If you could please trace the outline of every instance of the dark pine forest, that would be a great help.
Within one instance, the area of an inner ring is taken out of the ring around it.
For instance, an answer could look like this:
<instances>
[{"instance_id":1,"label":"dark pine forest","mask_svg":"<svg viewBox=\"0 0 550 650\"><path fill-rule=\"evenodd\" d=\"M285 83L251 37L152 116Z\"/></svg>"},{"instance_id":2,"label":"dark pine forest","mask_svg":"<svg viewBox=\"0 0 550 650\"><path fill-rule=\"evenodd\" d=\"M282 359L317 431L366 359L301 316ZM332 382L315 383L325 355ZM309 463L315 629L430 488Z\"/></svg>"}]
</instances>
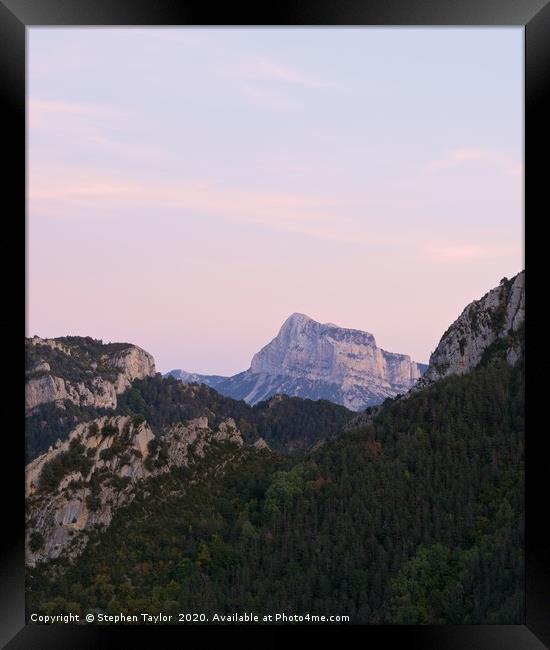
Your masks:
<instances>
[{"instance_id":1,"label":"dark pine forest","mask_svg":"<svg viewBox=\"0 0 550 650\"><path fill-rule=\"evenodd\" d=\"M250 611L260 614L278 612L350 615L352 622L424 624L495 623L523 623L523 361L511 367L496 353L467 375L449 377L407 397L389 401L364 426L331 438L311 453L289 455L277 450L277 432L262 421L262 406L251 419L249 407L238 406L232 415L251 425L250 435L271 437L272 451L218 444L198 463L140 483L135 501L118 511L107 531L94 533L87 548L72 566L64 559L28 571L28 610L46 613L104 611L109 613L180 612L228 613ZM138 382L120 406L124 411L143 414L159 427L180 416L173 399L160 398L157 385ZM344 427L350 418L326 408L324 428ZM296 409L296 402L280 402L280 436L285 436L285 409ZM310 441L315 439L315 422L304 415Z\"/></svg>"}]
</instances>

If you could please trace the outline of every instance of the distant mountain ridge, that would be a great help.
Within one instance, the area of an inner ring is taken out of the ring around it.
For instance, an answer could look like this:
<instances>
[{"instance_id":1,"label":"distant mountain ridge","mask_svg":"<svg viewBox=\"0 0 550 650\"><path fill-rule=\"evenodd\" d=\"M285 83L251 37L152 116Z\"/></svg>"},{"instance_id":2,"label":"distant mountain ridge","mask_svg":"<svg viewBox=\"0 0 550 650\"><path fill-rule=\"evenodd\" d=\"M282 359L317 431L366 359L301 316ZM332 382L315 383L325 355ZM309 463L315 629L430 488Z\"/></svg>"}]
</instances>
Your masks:
<instances>
[{"instance_id":1,"label":"distant mountain ridge","mask_svg":"<svg viewBox=\"0 0 550 650\"><path fill-rule=\"evenodd\" d=\"M322 324L301 313L293 313L283 324L277 336L253 356L249 369L231 377L202 375L178 369L165 373L187 383L203 383L227 396L254 404L278 394L283 394L311 399L325 399L358 411L409 390L426 369L428 365L415 362L407 355L388 352L377 347L374 336L369 332L339 327L331 323Z\"/></svg>"}]
</instances>

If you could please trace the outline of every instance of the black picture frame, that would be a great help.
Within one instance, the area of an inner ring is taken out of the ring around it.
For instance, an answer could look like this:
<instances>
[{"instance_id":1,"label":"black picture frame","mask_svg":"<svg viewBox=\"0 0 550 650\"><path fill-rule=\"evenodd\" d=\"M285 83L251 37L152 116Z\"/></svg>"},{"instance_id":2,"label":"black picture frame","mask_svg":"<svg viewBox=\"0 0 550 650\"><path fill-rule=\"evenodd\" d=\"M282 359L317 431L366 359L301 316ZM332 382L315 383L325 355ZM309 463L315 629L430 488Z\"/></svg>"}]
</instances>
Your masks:
<instances>
[{"instance_id":1,"label":"black picture frame","mask_svg":"<svg viewBox=\"0 0 550 650\"><path fill-rule=\"evenodd\" d=\"M525 26L525 236L526 254L536 236L536 219L543 216L546 165L542 163L550 149L547 123L550 107L546 92L550 84L550 0L386 0L376 2L353 0L282 3L246 8L227 5L214 9L203 3L168 0L94 0L0 0L0 88L3 94L4 160L8 163L3 176L3 197L11 208L5 212L3 227L4 301L3 338L10 356L2 373L7 381L3 393L4 415L12 414L14 424L8 428L3 417L2 460L3 503L13 505L13 515L3 514L0 565L0 646L12 649L127 647L135 642L159 643L159 635L174 634L178 643L188 642L190 634L204 643L211 633L232 635L245 633L255 639L277 641L286 628L244 627L164 627L26 626L24 611L24 452L22 386L17 379L23 372L23 346L18 347L24 324L23 286L25 241L25 58L26 28L31 26L94 25L225 25L232 26L279 25L507 26ZM526 325L527 367L526 490L526 598L525 625L505 626L362 626L360 630L345 625L321 627L325 641L340 641L342 634L352 633L365 644L395 643L397 647L418 648L526 650L550 646L550 556L543 533L547 518L544 495L547 475L543 425L534 426L545 405L535 398L539 362L528 353L535 348L544 323L537 315L536 284L537 264L545 261L534 255L529 262L528 283L529 307ZM305 632L319 632L319 628L309 628ZM294 626L291 633L305 630Z\"/></svg>"}]
</instances>

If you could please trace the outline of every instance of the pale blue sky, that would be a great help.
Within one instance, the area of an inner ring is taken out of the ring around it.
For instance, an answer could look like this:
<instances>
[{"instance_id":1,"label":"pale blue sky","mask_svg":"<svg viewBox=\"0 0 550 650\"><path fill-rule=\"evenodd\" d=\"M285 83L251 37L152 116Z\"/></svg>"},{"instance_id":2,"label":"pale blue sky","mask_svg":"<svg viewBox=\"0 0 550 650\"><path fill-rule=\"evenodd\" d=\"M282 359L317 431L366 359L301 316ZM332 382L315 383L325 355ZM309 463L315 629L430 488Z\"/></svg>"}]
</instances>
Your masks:
<instances>
[{"instance_id":1,"label":"pale blue sky","mask_svg":"<svg viewBox=\"0 0 550 650\"><path fill-rule=\"evenodd\" d=\"M519 28L476 29L330 28L174 29L30 28L29 38L28 94L29 104L28 333L49 336L76 334L134 342L152 352L161 371L177 367L200 372L233 373L247 368L252 354L275 335L283 320L295 310L319 319L372 332L380 346L426 362L444 330L468 302L522 269L523 29Z\"/></svg>"}]
</instances>

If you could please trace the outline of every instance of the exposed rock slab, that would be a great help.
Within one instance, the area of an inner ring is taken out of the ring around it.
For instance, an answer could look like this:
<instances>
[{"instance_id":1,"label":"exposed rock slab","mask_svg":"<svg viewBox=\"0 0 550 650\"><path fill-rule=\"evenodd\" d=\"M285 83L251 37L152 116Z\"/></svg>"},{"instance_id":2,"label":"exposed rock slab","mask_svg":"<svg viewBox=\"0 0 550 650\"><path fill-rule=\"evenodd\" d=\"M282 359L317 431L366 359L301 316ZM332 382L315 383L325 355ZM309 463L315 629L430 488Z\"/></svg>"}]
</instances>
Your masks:
<instances>
[{"instance_id":1,"label":"exposed rock slab","mask_svg":"<svg viewBox=\"0 0 550 650\"><path fill-rule=\"evenodd\" d=\"M118 395L129 387L133 380L155 375L154 358L144 350L135 345L121 344L112 352L111 346L95 342L98 352L91 356L78 342L78 337L71 337L77 341L74 345L66 341L70 338L54 339L43 339L36 336L26 340L35 359L38 355L38 361L27 367L27 379L25 389L26 412L29 413L40 405L54 402L60 405L67 400L78 406L93 406L97 408L116 408ZM59 356L55 358L58 366L62 363L66 369L74 368L74 378L70 379L62 372L53 370L48 360L51 356L51 350L67 360L62 362Z\"/></svg>"},{"instance_id":2,"label":"exposed rock slab","mask_svg":"<svg viewBox=\"0 0 550 650\"><path fill-rule=\"evenodd\" d=\"M420 388L449 375L466 373L478 365L487 349L498 340L507 340L508 347L506 353L509 363L515 363L521 357L522 332L525 316L525 272L522 271L510 280L504 278L499 285L491 290L480 299L470 303L443 335L437 347L430 357L429 367L415 388Z\"/></svg>"},{"instance_id":3,"label":"exposed rock slab","mask_svg":"<svg viewBox=\"0 0 550 650\"><path fill-rule=\"evenodd\" d=\"M68 439L34 460L27 466L25 479L28 506L26 560L32 566L41 561L56 558L62 555L72 558L79 554L87 544L89 532L97 527L103 528L109 525L117 508L134 500L136 483L157 475L168 472L174 467L187 466L191 458L202 458L210 445L222 442L243 446L243 439L233 419L226 419L215 429L210 428L206 416L175 425L161 437L156 437L145 421L127 416L105 417L75 426ZM78 468L63 472L57 485L45 482L43 472L72 453Z\"/></svg>"},{"instance_id":4,"label":"exposed rock slab","mask_svg":"<svg viewBox=\"0 0 550 650\"><path fill-rule=\"evenodd\" d=\"M295 313L286 320L276 337L253 357L250 369L231 377L207 376L188 373L182 370L175 370L167 373L185 382L205 383L225 395L254 404L268 399L277 393L312 399L325 399L341 404L353 410L360 410L370 405L380 403L385 399L407 391L421 375L426 366L412 361L409 356L385 351L377 347L374 336L367 332L339 327L330 323L322 324L303 314Z\"/></svg>"}]
</instances>

